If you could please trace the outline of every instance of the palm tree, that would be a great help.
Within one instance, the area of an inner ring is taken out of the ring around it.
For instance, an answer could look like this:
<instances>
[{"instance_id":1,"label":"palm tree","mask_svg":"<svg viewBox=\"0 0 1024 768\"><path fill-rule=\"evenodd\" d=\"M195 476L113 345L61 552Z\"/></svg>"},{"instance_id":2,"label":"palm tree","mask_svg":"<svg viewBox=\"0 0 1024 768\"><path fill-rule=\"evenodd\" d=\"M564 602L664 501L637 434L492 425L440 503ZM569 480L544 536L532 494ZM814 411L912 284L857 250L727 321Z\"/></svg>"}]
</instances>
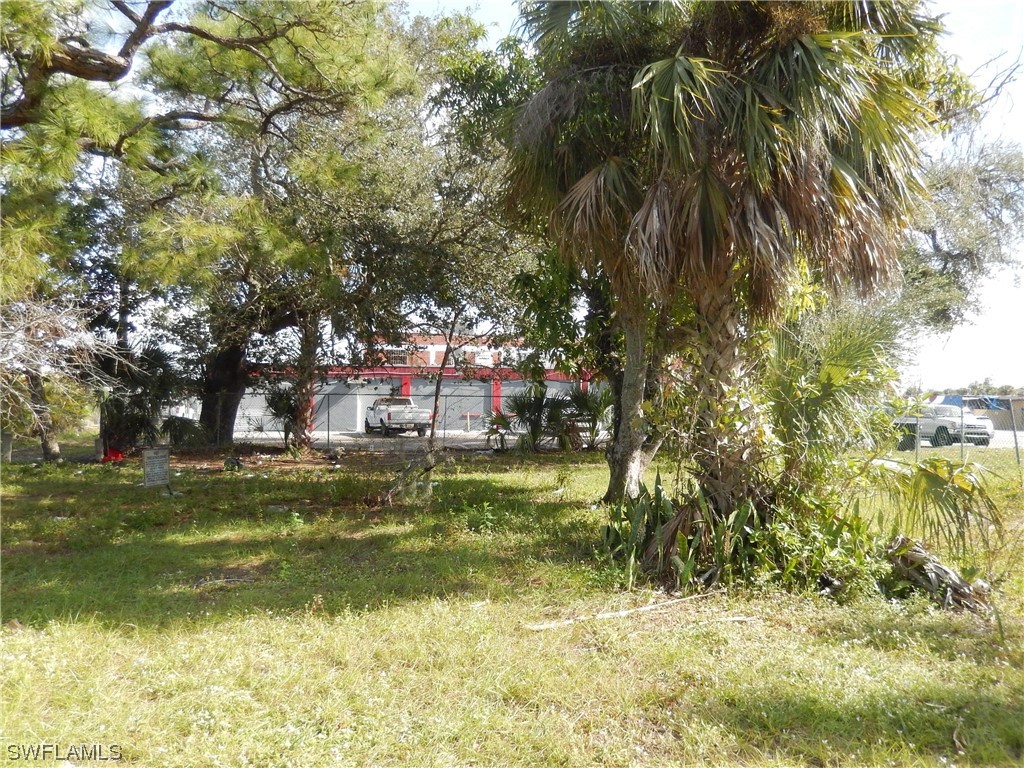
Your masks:
<instances>
[{"instance_id":1,"label":"palm tree","mask_svg":"<svg viewBox=\"0 0 1024 768\"><path fill-rule=\"evenodd\" d=\"M602 268L612 283L625 360L618 428L610 456L609 499L637 495L641 473L651 458L643 404L657 314L682 301L688 304L695 320L689 342L695 398L694 463L701 490L716 514L725 517L743 500L761 495L757 410L744 392L752 328L779 312L794 270L802 264L831 289L850 283L864 293L882 285L895 268L891 233L919 193L917 140L931 119L919 74L934 46L937 27L910 2L675 2L533 2L525 6L522 21L536 48L545 84L519 112L514 125L507 188L510 202L525 213L545 215L565 257Z\"/></svg>"}]
</instances>

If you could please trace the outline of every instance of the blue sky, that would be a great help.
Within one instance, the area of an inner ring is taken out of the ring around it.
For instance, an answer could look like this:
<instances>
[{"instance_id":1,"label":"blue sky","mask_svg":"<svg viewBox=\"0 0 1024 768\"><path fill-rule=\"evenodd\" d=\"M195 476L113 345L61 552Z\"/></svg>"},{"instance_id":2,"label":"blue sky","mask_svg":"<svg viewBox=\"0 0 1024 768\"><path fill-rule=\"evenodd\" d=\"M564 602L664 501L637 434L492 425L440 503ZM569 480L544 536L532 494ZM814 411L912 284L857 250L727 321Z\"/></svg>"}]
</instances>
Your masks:
<instances>
[{"instance_id":1,"label":"blue sky","mask_svg":"<svg viewBox=\"0 0 1024 768\"><path fill-rule=\"evenodd\" d=\"M1024 385L1024 266L1019 264L1013 269L1006 269L979 287L976 312L969 322L946 335L922 338L916 346L916 359L904 368L904 382L930 389L957 387L989 378L996 384ZM1019 0L940 0L932 6L945 16L948 29L947 49L959 57L964 71L977 73L976 80L979 85L987 84L996 72L1022 57L1024 43L1024 3ZM409 0L408 5L412 13L428 15L467 10L488 27L492 44L507 34L515 23L517 4L511 0L484 0L479 5L457 0ZM987 137L1024 144L1024 83L1019 80L1008 88L987 115L983 130ZM1020 244L1019 258L1024 262L1024 244Z\"/></svg>"}]
</instances>

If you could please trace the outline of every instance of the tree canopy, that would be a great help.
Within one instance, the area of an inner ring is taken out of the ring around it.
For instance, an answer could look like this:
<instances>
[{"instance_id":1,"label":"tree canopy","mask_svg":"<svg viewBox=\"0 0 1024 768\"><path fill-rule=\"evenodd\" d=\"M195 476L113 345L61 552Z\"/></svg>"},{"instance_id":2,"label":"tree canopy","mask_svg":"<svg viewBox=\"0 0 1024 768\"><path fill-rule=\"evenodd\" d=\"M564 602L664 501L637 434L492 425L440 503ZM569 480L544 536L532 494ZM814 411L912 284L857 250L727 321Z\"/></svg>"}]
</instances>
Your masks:
<instances>
[{"instance_id":1,"label":"tree canopy","mask_svg":"<svg viewBox=\"0 0 1024 768\"><path fill-rule=\"evenodd\" d=\"M537 3L528 6L524 23L537 49L544 83L521 111L513 133L508 193L515 204L550 221L552 232L566 257L599 266L610 279L626 349L624 399L609 496L633 495L646 460L642 402L652 346L652 321L660 307L682 300L693 308L692 381L698 418L694 434L697 471L713 505L726 516L742 498L756 496L757 443L735 425L757 423L758 417L741 395L747 363L744 348L756 323L777 316L800 264L807 264L819 281L834 291L849 283L868 293L895 273L894 235L923 191L919 142L934 123L932 81L922 75L934 61L939 25L911 3L862 4L858 3Z\"/></svg>"}]
</instances>

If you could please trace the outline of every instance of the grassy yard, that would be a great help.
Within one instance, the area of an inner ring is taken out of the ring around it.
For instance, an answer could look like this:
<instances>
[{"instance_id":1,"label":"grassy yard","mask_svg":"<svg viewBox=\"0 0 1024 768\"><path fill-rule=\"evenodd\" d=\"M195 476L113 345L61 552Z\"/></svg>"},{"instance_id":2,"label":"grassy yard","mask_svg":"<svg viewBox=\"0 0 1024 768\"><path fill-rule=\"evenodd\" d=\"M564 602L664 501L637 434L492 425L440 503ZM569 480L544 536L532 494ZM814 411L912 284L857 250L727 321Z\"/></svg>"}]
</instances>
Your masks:
<instances>
[{"instance_id":1,"label":"grassy yard","mask_svg":"<svg viewBox=\"0 0 1024 768\"><path fill-rule=\"evenodd\" d=\"M469 452L439 470L432 502L386 507L378 501L399 468L389 457L351 454L335 469L326 459L299 463L285 457L250 458L240 471L228 472L216 457L175 462L172 496L143 487L140 464L36 466L23 463L3 468L2 701L3 760L23 744L116 745L126 763L148 766L594 766L1013 766L1024 756L1024 585L1019 568L996 587L1001 622L933 610L924 600L895 604L873 596L842 605L817 596L742 589L674 603L660 610L595 619L596 615L668 600L650 591L623 592L619 573L604 562L596 545L603 512L594 505L607 476L600 456L523 458ZM1015 475L1002 472L993 487L1007 514L1020 523L1024 498Z\"/></svg>"}]
</instances>

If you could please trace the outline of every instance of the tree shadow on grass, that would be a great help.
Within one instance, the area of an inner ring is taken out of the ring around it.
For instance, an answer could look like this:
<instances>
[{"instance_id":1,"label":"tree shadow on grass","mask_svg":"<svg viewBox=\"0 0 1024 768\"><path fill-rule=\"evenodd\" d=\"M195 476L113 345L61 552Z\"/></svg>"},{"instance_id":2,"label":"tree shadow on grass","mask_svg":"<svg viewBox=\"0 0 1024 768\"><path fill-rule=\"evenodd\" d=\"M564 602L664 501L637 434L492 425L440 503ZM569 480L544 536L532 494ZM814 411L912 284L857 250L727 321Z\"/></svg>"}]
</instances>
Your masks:
<instances>
[{"instance_id":1,"label":"tree shadow on grass","mask_svg":"<svg viewBox=\"0 0 1024 768\"><path fill-rule=\"evenodd\" d=\"M1020 646L1024 631L1018 624L1009 622L997 624L987 618L967 612L954 613L923 603L917 605L911 604L907 610L892 609L872 614L857 612L855 620L847 614L838 614L816 628L822 643L839 646L860 646L883 652L897 651L908 648L916 648L944 661L954 662L962 658L971 658L982 664L1011 664L1018 668L1024 666L1024 649Z\"/></svg>"},{"instance_id":2,"label":"tree shadow on grass","mask_svg":"<svg viewBox=\"0 0 1024 768\"><path fill-rule=\"evenodd\" d=\"M870 610L857 608L820 611L801 628L812 648L805 663L799 655L780 653L770 640L762 648L748 635L749 661L740 667L725 666L711 684L706 673L688 674L650 707L649 718L661 732L684 739L686 732L710 730L718 743L742 745L742 758L788 765L828 766L863 765L1019 765L1024 753L1024 690L1019 633L1004 638L995 626L976 616L936 610L924 603L896 606L879 603ZM775 631L789 632L789 619L775 626Z\"/></svg>"},{"instance_id":3,"label":"tree shadow on grass","mask_svg":"<svg viewBox=\"0 0 1024 768\"><path fill-rule=\"evenodd\" d=\"M445 477L433 502L378 508L358 495L373 486L343 478L247 478L185 474L175 480L181 496L160 496L158 490L135 487L135 476L99 471L85 479L53 471L19 477L18 511L5 520L3 617L37 625L53 620L87 615L112 624L159 625L199 615L236 615L249 611L300 611L314 602L325 611L368 610L407 601L455 597L471 599L510 596L529 583L537 561L564 572L567 582L587 581L586 571L599 566L580 557L592 551L595 529L579 522L580 504L533 500L537 488L515 483L511 474L498 483L471 477Z\"/></svg>"},{"instance_id":4,"label":"tree shadow on grass","mask_svg":"<svg viewBox=\"0 0 1024 768\"><path fill-rule=\"evenodd\" d=\"M940 684L893 685L883 694L860 699L841 690L820 689L810 696L795 696L766 684L757 692L741 696L720 697L712 691L706 701L670 718L655 716L654 721L660 728L682 736L683 732L710 725L728 734L753 758L768 757L783 764L816 766L895 764L1017 766L1024 752L1024 735L1020 724L1024 721L1020 692L1007 689L971 690Z\"/></svg>"}]
</instances>

